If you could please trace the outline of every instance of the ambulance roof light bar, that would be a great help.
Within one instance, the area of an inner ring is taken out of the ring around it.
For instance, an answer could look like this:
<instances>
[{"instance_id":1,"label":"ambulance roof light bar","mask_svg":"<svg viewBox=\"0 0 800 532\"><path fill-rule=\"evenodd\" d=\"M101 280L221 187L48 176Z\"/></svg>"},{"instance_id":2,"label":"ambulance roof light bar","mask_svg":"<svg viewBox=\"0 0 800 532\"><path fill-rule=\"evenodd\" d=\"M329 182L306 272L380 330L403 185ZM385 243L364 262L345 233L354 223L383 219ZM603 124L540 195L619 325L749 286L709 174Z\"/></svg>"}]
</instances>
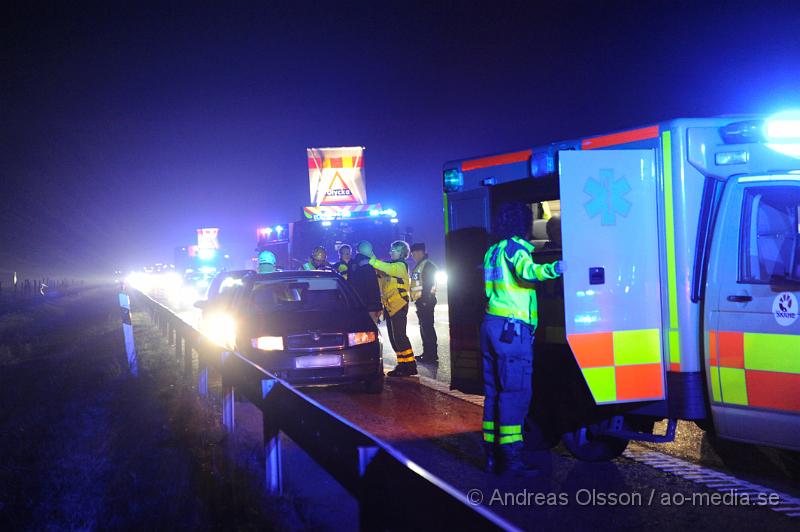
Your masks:
<instances>
[{"instance_id":1,"label":"ambulance roof light bar","mask_svg":"<svg viewBox=\"0 0 800 532\"><path fill-rule=\"evenodd\" d=\"M725 143L732 144L757 142L778 143L795 145L800 144L800 111L792 110L778 113L764 120L750 120L731 123L720 128L720 133Z\"/></svg>"}]
</instances>

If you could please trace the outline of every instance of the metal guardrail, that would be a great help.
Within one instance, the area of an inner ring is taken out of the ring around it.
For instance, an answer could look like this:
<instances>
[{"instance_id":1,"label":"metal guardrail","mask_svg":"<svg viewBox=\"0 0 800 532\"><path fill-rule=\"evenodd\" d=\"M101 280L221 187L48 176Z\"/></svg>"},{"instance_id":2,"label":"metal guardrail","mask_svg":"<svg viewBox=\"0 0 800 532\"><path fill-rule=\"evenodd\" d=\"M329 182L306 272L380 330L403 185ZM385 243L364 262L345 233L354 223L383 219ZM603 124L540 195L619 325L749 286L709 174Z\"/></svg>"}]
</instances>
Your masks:
<instances>
[{"instance_id":1,"label":"metal guardrail","mask_svg":"<svg viewBox=\"0 0 800 532\"><path fill-rule=\"evenodd\" d=\"M229 432L234 430L234 391L238 391L262 412L267 490L276 495L283 492L280 432L284 433L339 482L359 503L359 522L361 530L457 529L463 527L470 530L490 529L513 530L517 529L484 507L472 505L465 495L410 460L388 444L334 413L239 353L224 351L165 306L139 291L131 290L134 305L145 308L156 326L175 348L174 353L186 379L197 379L197 390L202 395L208 395L208 370L222 373L223 422ZM198 372L195 377L193 366L196 352Z\"/></svg>"}]
</instances>

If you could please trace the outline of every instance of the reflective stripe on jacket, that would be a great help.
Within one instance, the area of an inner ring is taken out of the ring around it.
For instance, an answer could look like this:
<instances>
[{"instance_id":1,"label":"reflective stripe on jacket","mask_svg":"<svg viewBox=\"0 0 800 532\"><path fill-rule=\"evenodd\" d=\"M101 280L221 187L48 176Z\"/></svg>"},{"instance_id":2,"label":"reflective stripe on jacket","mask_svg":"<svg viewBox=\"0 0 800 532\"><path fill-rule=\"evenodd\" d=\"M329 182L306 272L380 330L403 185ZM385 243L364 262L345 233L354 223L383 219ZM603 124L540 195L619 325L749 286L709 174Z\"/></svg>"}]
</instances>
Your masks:
<instances>
[{"instance_id":1,"label":"reflective stripe on jacket","mask_svg":"<svg viewBox=\"0 0 800 532\"><path fill-rule=\"evenodd\" d=\"M555 262L548 264L536 264L531 256L534 246L525 240L516 236L509 239L503 240L489 248L484 257L484 271L485 289L488 300L486 308L487 314L518 319L536 328L538 321L537 303L534 282L559 277L555 270Z\"/></svg>"},{"instance_id":2,"label":"reflective stripe on jacket","mask_svg":"<svg viewBox=\"0 0 800 532\"><path fill-rule=\"evenodd\" d=\"M380 287L382 303L391 317L409 303L409 274L407 265L403 260L395 261L385 262L373 257L368 263L378 272L378 282Z\"/></svg>"}]
</instances>

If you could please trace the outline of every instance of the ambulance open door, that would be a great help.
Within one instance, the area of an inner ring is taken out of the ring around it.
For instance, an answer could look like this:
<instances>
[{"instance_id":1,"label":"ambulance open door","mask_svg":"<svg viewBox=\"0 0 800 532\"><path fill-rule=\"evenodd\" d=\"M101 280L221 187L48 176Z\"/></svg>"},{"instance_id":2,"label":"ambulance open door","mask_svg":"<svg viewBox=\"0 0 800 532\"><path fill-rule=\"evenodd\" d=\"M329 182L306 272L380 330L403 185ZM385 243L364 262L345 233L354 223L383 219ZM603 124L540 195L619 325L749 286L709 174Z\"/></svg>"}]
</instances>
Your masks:
<instances>
[{"instance_id":1,"label":"ambulance open door","mask_svg":"<svg viewBox=\"0 0 800 532\"><path fill-rule=\"evenodd\" d=\"M482 362L479 340L479 327L483 318L484 306L483 256L489 244L490 206L490 188L482 187L477 189L447 194L446 213L447 224L445 242L448 277L448 310L450 334L450 366L451 388L467 393L483 394Z\"/></svg>"},{"instance_id":2,"label":"ambulance open door","mask_svg":"<svg viewBox=\"0 0 800 532\"><path fill-rule=\"evenodd\" d=\"M559 172L564 263L567 269L564 275L565 323L568 343L594 400L598 405L661 399L665 398L662 328L661 292L658 227L658 184L653 150L599 150L595 151L559 151Z\"/></svg>"}]
</instances>

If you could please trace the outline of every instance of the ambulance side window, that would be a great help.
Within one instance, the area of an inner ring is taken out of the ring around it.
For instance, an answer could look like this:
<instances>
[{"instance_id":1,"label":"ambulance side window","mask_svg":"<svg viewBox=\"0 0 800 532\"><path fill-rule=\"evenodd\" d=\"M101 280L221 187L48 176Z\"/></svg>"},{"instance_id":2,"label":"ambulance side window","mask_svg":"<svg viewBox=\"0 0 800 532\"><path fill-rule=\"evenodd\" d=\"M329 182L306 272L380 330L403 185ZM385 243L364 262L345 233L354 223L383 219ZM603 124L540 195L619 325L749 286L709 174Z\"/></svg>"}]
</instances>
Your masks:
<instances>
[{"instance_id":1,"label":"ambulance side window","mask_svg":"<svg viewBox=\"0 0 800 532\"><path fill-rule=\"evenodd\" d=\"M739 282L763 284L791 280L800 281L800 224L798 220L800 214L800 187L750 187L744 191L743 211L740 242L740 257Z\"/></svg>"}]
</instances>

